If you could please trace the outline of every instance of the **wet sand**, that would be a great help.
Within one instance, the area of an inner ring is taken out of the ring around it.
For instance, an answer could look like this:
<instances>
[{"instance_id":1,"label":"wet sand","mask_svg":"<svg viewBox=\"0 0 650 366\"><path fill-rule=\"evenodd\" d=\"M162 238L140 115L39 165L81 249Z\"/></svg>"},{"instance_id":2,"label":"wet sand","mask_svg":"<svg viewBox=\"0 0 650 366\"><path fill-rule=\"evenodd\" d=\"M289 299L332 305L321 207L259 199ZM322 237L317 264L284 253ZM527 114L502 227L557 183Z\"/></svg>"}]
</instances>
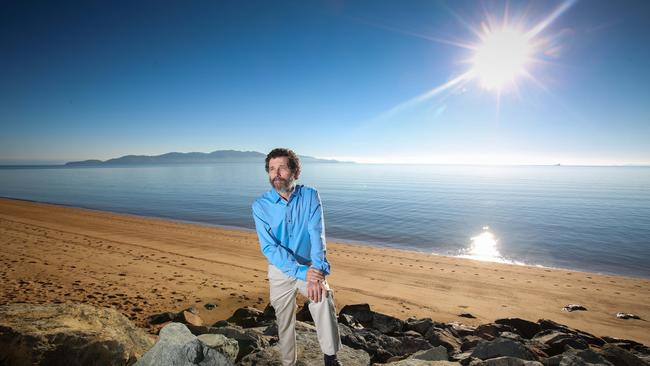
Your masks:
<instances>
[{"instance_id":1,"label":"wet sand","mask_svg":"<svg viewBox=\"0 0 650 366\"><path fill-rule=\"evenodd\" d=\"M15 302L51 303L62 302L83 302L99 306L114 307L143 327L147 316L155 313L181 310L190 306L196 307L207 324L229 317L236 308L248 305L263 309L268 302L267 263L260 251L255 233L91 210L0 198L0 304ZM650 345L650 323L644 320L622 320L615 317L616 312L629 312L650 320L650 280L573 271L493 263L431 255L415 252L330 242L327 253L333 269L329 279L339 310L344 304L369 303L374 310L404 319L410 316L426 317L445 322L454 321L474 325L505 317L519 317L533 321L546 318L601 336L605 335L631 339ZM563 312L560 308L569 303L583 304L589 311ZM469 312L477 319L462 318L457 315ZM214 310L204 309L206 303L217 304Z\"/></svg>"}]
</instances>

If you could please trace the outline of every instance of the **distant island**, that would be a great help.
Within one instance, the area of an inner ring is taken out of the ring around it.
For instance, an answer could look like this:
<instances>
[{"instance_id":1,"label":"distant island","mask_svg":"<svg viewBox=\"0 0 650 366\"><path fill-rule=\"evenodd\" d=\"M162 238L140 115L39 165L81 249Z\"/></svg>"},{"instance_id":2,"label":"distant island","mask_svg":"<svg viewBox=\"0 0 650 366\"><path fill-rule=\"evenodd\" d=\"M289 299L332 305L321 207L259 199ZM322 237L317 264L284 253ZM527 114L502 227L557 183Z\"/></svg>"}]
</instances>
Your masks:
<instances>
[{"instance_id":1,"label":"distant island","mask_svg":"<svg viewBox=\"0 0 650 366\"><path fill-rule=\"evenodd\" d=\"M196 152L183 153L173 152L152 156L146 155L128 155L103 161L94 159L89 160L68 162L63 165L67 166L95 166L118 165L140 165L163 164L188 164L205 163L228 162L263 162L266 156L265 154L254 151L219 150L208 153ZM340 161L328 159L323 159L307 156L300 156L301 162L312 163L340 163Z\"/></svg>"}]
</instances>

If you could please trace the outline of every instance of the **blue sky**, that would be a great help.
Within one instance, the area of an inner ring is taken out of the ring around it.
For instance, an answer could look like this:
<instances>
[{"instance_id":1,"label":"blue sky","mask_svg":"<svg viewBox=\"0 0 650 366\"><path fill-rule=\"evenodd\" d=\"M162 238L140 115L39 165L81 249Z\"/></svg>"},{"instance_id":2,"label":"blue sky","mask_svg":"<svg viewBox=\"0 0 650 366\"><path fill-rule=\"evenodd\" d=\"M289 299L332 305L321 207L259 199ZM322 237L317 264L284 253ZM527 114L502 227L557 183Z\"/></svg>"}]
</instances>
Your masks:
<instances>
[{"instance_id":1,"label":"blue sky","mask_svg":"<svg viewBox=\"0 0 650 366\"><path fill-rule=\"evenodd\" d=\"M128 154L154 154L228 149L265 151L278 146L292 147L300 154L366 162L449 163L479 163L650 164L650 50L646 38L650 31L650 3L643 1L507 2L491 1L424 1L89 1L0 1L0 164L59 162L87 159L106 159ZM528 31L565 4L565 9L535 36L534 60L525 65L529 77L518 77L499 92L483 88L475 77L415 103L407 103L471 69L474 50L451 43L480 46L481 24L500 26L506 22Z\"/></svg>"}]
</instances>

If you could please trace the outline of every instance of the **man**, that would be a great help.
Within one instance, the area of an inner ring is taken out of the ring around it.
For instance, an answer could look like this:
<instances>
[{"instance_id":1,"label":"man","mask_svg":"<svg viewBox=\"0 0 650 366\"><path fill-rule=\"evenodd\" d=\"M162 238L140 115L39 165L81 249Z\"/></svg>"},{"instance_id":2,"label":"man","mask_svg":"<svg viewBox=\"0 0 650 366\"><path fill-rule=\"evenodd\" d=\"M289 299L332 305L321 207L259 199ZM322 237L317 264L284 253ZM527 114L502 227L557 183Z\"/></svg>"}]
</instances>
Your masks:
<instances>
[{"instance_id":1,"label":"man","mask_svg":"<svg viewBox=\"0 0 650 366\"><path fill-rule=\"evenodd\" d=\"M294 184L300 174L300 162L298 156L290 149L278 148L271 151L266 158L266 169L272 189L261 196L253 203L252 210L261 249L269 262L268 271L271 304L275 310L279 336L279 344L283 365L295 365L297 360L295 326L296 298L296 290L309 298L309 309L317 329L318 341L324 354L325 366L340 365L335 355L341 346L332 291L327 284L326 277L330 272L330 265L326 258L326 247L321 199L314 188Z\"/></svg>"}]
</instances>

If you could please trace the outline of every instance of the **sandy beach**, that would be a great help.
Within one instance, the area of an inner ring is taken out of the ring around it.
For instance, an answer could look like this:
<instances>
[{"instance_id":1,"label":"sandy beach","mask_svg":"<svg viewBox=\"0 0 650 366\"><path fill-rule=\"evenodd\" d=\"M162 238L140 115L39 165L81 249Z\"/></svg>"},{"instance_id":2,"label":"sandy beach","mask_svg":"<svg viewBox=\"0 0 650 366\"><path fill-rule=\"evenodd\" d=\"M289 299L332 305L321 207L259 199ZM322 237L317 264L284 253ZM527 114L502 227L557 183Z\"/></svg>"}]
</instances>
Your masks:
<instances>
[{"instance_id":1,"label":"sandy beach","mask_svg":"<svg viewBox=\"0 0 650 366\"><path fill-rule=\"evenodd\" d=\"M58 302L80 302L116 308L145 328L147 316L159 312L181 310L190 306L197 307L206 324L229 317L235 309L247 305L263 309L268 301L265 257L260 253L255 232L233 230L76 208L7 199L0 200L0 304L15 302L51 303ZM650 320L650 280L573 271L483 262L393 249L328 242L328 254L333 270L329 280L334 289L338 309L347 304L369 303L374 310L404 319L411 316L426 317L445 322L458 321L467 324L487 323L502 317L519 317L533 321L546 318L601 336L605 335L631 339L650 345L650 324L644 320L622 320L615 317L616 312L633 313ZM569 303L583 304L589 311L563 312L560 308ZM476 319L459 318L460 313L471 313ZM214 311L203 308L206 303L216 303Z\"/></svg>"}]
</instances>

